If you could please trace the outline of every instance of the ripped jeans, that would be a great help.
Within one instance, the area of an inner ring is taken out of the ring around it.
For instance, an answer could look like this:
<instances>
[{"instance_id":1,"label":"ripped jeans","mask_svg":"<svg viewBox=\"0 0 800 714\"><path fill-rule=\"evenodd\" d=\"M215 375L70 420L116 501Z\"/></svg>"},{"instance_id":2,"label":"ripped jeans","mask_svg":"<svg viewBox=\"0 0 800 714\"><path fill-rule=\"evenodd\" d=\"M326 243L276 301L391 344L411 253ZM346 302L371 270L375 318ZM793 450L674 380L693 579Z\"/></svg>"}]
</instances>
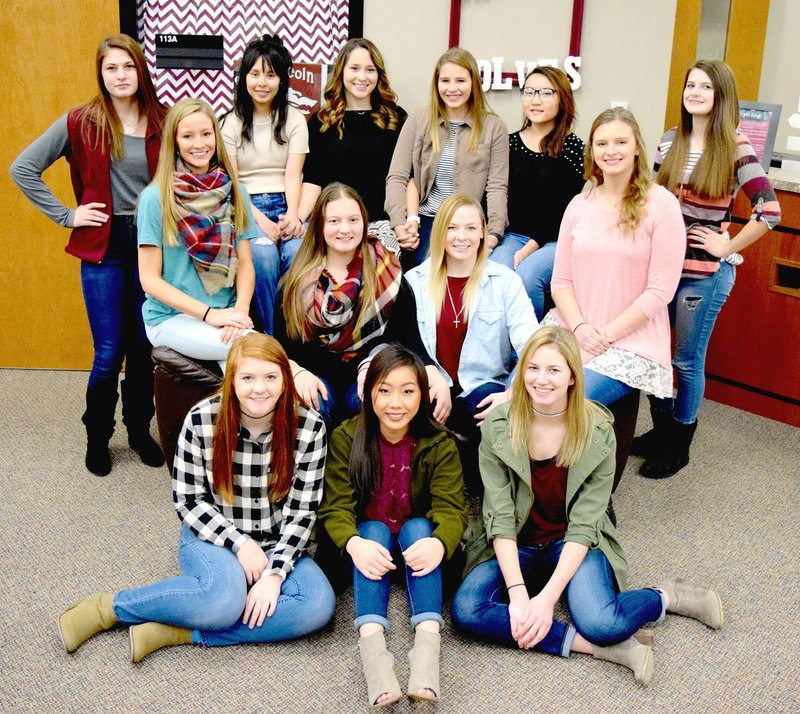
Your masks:
<instances>
[{"instance_id":1,"label":"ripped jeans","mask_svg":"<svg viewBox=\"0 0 800 714\"><path fill-rule=\"evenodd\" d=\"M692 424L696 419L705 389L705 362L711 334L717 318L733 287L735 280L735 267L723 261L715 274L707 278L698 279L682 278L669 309L676 336L675 352L673 363L678 375L677 394L675 400L657 400L664 411L672 411L675 420L683 424Z\"/></svg>"}]
</instances>

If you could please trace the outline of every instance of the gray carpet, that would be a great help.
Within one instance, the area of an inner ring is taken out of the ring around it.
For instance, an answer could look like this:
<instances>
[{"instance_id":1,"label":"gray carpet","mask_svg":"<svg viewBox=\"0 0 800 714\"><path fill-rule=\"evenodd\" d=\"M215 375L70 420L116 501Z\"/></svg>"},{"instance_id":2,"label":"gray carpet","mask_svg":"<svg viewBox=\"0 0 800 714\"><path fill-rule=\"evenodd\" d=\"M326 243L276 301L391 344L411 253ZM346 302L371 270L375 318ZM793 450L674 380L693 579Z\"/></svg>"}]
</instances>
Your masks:
<instances>
[{"instance_id":1,"label":"gray carpet","mask_svg":"<svg viewBox=\"0 0 800 714\"><path fill-rule=\"evenodd\" d=\"M176 548L178 521L172 509L168 472L143 466L128 449L122 429L112 438L113 472L104 479L84 471L81 415L86 373L0 370L0 409L4 415L0 446L4 491L0 509L0 536L4 545L2 586L0 590L0 712L166 712L205 709L250 712L345 712L366 710L366 697L352 624L352 594L342 596L332 625L319 635L292 643L207 649L188 646L162 650L135 666L127 660L127 631L118 628L93 638L72 655L63 653L55 625L57 615L71 603L92 592L135 586L177 573ZM674 478L655 483L636 476L637 458L632 460L614 500L630 565L631 587L655 584L661 577L679 575L715 586L727 611L724 631L714 632L691 620L673 616L656 628L654 680L648 689L639 688L628 670L577 654L567 660L472 642L447 629L443 639L442 672L443 699L438 712L798 712L800 669L797 654L800 578L798 505L799 499L800 430L711 402L705 402L690 465ZM403 591L394 589L390 614L394 626L386 637L397 658L398 676L404 686L408 672L406 654L412 643ZM434 711L434 706L401 701L393 711Z\"/></svg>"}]
</instances>

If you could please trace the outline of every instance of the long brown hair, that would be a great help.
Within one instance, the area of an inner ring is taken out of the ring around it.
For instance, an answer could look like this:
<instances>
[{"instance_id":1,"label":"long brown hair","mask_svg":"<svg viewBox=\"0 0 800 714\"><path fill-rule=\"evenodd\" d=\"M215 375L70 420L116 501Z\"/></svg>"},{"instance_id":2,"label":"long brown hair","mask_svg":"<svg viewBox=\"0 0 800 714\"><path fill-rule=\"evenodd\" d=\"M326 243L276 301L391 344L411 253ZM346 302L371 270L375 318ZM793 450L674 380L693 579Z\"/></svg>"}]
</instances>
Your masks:
<instances>
[{"instance_id":1,"label":"long brown hair","mask_svg":"<svg viewBox=\"0 0 800 714\"><path fill-rule=\"evenodd\" d=\"M147 117L148 127L158 133L164 121L166 110L158 99L156 91L146 65L146 60L139 44L128 35L116 34L104 38L99 44L96 53L96 77L99 91L95 97L81 107L80 129L84 140L94 148L99 145L110 148L112 158L121 158L124 153L124 135L121 121L114 107L112 99L105 85L102 74L102 67L106 54L113 48L119 49L127 53L133 61L136 70L138 87L136 94L139 115Z\"/></svg>"},{"instance_id":2,"label":"long brown hair","mask_svg":"<svg viewBox=\"0 0 800 714\"><path fill-rule=\"evenodd\" d=\"M359 247L362 257L362 283L359 296L368 295L370 299L360 299L360 307L356 326L362 325L366 311L371 307L370 301L375 292L377 278L376 269L369 250L363 250L367 236L368 217L363 201L357 192L349 186L339 182L333 182L323 189L309 217L308 226L302 243L289 269L282 280L284 287L282 306L285 318L287 334L290 339L307 341L312 337L311 326L306 318L309 308L305 301L306 291L310 277L324 265L327 253L327 248L324 237L325 214L327 205L333 201L345 198L354 200L358 205L363 221L363 232Z\"/></svg>"},{"instance_id":3,"label":"long brown hair","mask_svg":"<svg viewBox=\"0 0 800 714\"><path fill-rule=\"evenodd\" d=\"M390 86L383 57L376 45L366 38L352 38L341 49L335 61L333 70L324 92L325 105L319 109L317 116L321 124L320 131L324 132L334 127L342 139L346 104L343 74L351 53L358 48L367 50L378 75L377 84L371 95L371 119L380 129L393 130L398 126L397 96Z\"/></svg>"},{"instance_id":4,"label":"long brown hair","mask_svg":"<svg viewBox=\"0 0 800 714\"><path fill-rule=\"evenodd\" d=\"M271 336L259 333L250 333L235 339L228 355L226 369L221 389L221 404L214 431L212 465L214 490L228 503L233 503L233 455L237 446L241 413L233 382L242 359L249 357L273 363L280 367L283 383L283 391L277 401L272 417L271 459L268 491L271 499L279 501L285 498L290 486L294 470L294 456L298 418L297 397L288 358L282 346Z\"/></svg>"},{"instance_id":5,"label":"long brown hair","mask_svg":"<svg viewBox=\"0 0 800 714\"><path fill-rule=\"evenodd\" d=\"M706 128L704 150L688 180L688 187L701 198L722 198L729 195L734 184L735 164L737 148L736 129L739 123L739 109L738 96L734 74L730 67L721 60L697 60L687 71L684 83L684 92L690 72L696 68L707 74L713 86L714 102ZM656 182L676 193L683 183L693 123L692 116L681 101L681 122L657 175Z\"/></svg>"},{"instance_id":6,"label":"long brown hair","mask_svg":"<svg viewBox=\"0 0 800 714\"><path fill-rule=\"evenodd\" d=\"M439 77L442 67L446 64L453 64L469 71L472 83L470 96L467 104L472 122L472 126L468 143L468 152L476 153L479 144L484 122L486 116L494 113L489 106L482 86L480 74L477 63L473 55L468 51L457 46L446 51L437 62L432 80L428 122L428 131L431 138L433 153L439 153L442 149L439 133L439 125L441 121L447 122L446 107L439 93L438 84Z\"/></svg>"},{"instance_id":7,"label":"long brown hair","mask_svg":"<svg viewBox=\"0 0 800 714\"><path fill-rule=\"evenodd\" d=\"M585 151L585 165L584 178L593 181L594 186L602 185L604 181L602 172L595 162L593 154L593 137L599 127L613 121L622 121L630 127L634 136L637 153L629 183L619 207L620 216L618 225L624 233L633 233L645 215L645 206L648 191L653 184L647 160L645 147L639 126L634 116L629 110L616 107L604 111L596 117L592 125Z\"/></svg>"},{"instance_id":8,"label":"long brown hair","mask_svg":"<svg viewBox=\"0 0 800 714\"><path fill-rule=\"evenodd\" d=\"M557 455L557 463L561 466L571 466L579 460L591 444L593 424L604 415L594 404L584 397L584 377L579 344L570 331L558 326L545 326L536 331L526 344L521 353L516 374L512 383L509 416L512 450L517 451L524 450L530 454L531 421L535 418L533 402L524 382L528 364L539 347L549 345L556 349L566 360L573 382L567 390L566 434Z\"/></svg>"},{"instance_id":9,"label":"long brown hair","mask_svg":"<svg viewBox=\"0 0 800 714\"><path fill-rule=\"evenodd\" d=\"M532 75L539 74L546 78L553 86L556 91L556 97L559 107L555 120L555 127L541 140L540 151L557 158L562 152L566 138L572 130L576 117L576 109L574 97L569 79L564 71L550 66L538 66L526 75L522 88L524 89L526 82ZM523 114L523 121L520 131L524 131L532 123L528 117Z\"/></svg>"},{"instance_id":10,"label":"long brown hair","mask_svg":"<svg viewBox=\"0 0 800 714\"><path fill-rule=\"evenodd\" d=\"M219 123L211 106L202 99L186 98L176 103L167 115L162 137L158 166L153 182L158 185L161 205L164 244L171 247L178 246L177 233L178 218L174 190L175 163L178 151L176 138L179 124L184 119L196 112L202 113L212 121L215 137L215 152L210 161L211 166L218 165L231 177L231 201L233 208L234 228L237 235L241 235L248 226L246 205L234 173L221 135Z\"/></svg>"}]
</instances>

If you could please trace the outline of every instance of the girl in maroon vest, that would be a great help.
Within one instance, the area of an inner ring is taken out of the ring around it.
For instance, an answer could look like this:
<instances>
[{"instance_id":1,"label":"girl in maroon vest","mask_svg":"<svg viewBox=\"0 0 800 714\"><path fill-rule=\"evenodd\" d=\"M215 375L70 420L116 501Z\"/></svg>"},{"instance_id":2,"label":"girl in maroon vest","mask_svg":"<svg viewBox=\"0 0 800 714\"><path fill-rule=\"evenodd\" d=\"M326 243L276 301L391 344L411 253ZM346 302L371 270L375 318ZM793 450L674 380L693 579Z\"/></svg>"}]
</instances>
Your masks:
<instances>
[{"instance_id":1,"label":"girl in maroon vest","mask_svg":"<svg viewBox=\"0 0 800 714\"><path fill-rule=\"evenodd\" d=\"M146 465L161 466L164 462L160 448L151 438L149 428L153 412L153 367L150 357L151 346L145 335L141 309L144 298L138 275L135 203L156 170L165 110L158 100L140 46L127 35L112 35L102 40L96 53L97 95L87 103L69 111L21 153L11 167L11 175L24 194L49 218L72 231L66 251L81 259L81 281L94 347L94 357L88 385L83 419L87 432L86 469L101 477L112 470L108 444L113 431L119 373L125 359L126 377L122 384L123 420L127 428L129 443ZM42 172L63 156L69 161L77 208L69 208L61 203L42 180Z\"/></svg>"}]
</instances>

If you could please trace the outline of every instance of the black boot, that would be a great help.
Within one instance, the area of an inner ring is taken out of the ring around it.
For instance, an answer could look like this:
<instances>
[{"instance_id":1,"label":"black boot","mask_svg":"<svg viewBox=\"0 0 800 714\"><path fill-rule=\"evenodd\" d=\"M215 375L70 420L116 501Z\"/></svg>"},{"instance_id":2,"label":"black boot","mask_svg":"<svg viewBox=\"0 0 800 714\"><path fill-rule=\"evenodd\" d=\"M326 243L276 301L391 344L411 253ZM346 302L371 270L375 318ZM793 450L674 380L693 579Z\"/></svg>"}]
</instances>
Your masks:
<instances>
[{"instance_id":1,"label":"black boot","mask_svg":"<svg viewBox=\"0 0 800 714\"><path fill-rule=\"evenodd\" d=\"M86 411L82 417L87 433L87 447L85 461L86 468L92 473L98 476L104 476L111 472L111 459L108 446L115 424L114 415L118 397L116 381L108 380L86 388Z\"/></svg>"},{"instance_id":2,"label":"black boot","mask_svg":"<svg viewBox=\"0 0 800 714\"><path fill-rule=\"evenodd\" d=\"M631 445L630 454L636 456L643 457L648 460L664 451L669 447L670 429L670 424L673 420L671 410L663 409L661 401L650 398L650 410L653 428L644 434L634 438Z\"/></svg>"},{"instance_id":3,"label":"black boot","mask_svg":"<svg viewBox=\"0 0 800 714\"><path fill-rule=\"evenodd\" d=\"M147 389L147 385L135 385L126 378L122 383L122 401L123 421L127 429L129 446L136 452L143 463L152 467L160 467L165 463L164 456L160 447L150 435L150 424L154 411L152 389Z\"/></svg>"},{"instance_id":4,"label":"black boot","mask_svg":"<svg viewBox=\"0 0 800 714\"><path fill-rule=\"evenodd\" d=\"M698 423L697 419L691 424L686 425L678 422L673 419L670 428L669 444L665 450L649 459L641 466L639 473L646 478L659 479L671 477L689 463L689 451Z\"/></svg>"}]
</instances>

